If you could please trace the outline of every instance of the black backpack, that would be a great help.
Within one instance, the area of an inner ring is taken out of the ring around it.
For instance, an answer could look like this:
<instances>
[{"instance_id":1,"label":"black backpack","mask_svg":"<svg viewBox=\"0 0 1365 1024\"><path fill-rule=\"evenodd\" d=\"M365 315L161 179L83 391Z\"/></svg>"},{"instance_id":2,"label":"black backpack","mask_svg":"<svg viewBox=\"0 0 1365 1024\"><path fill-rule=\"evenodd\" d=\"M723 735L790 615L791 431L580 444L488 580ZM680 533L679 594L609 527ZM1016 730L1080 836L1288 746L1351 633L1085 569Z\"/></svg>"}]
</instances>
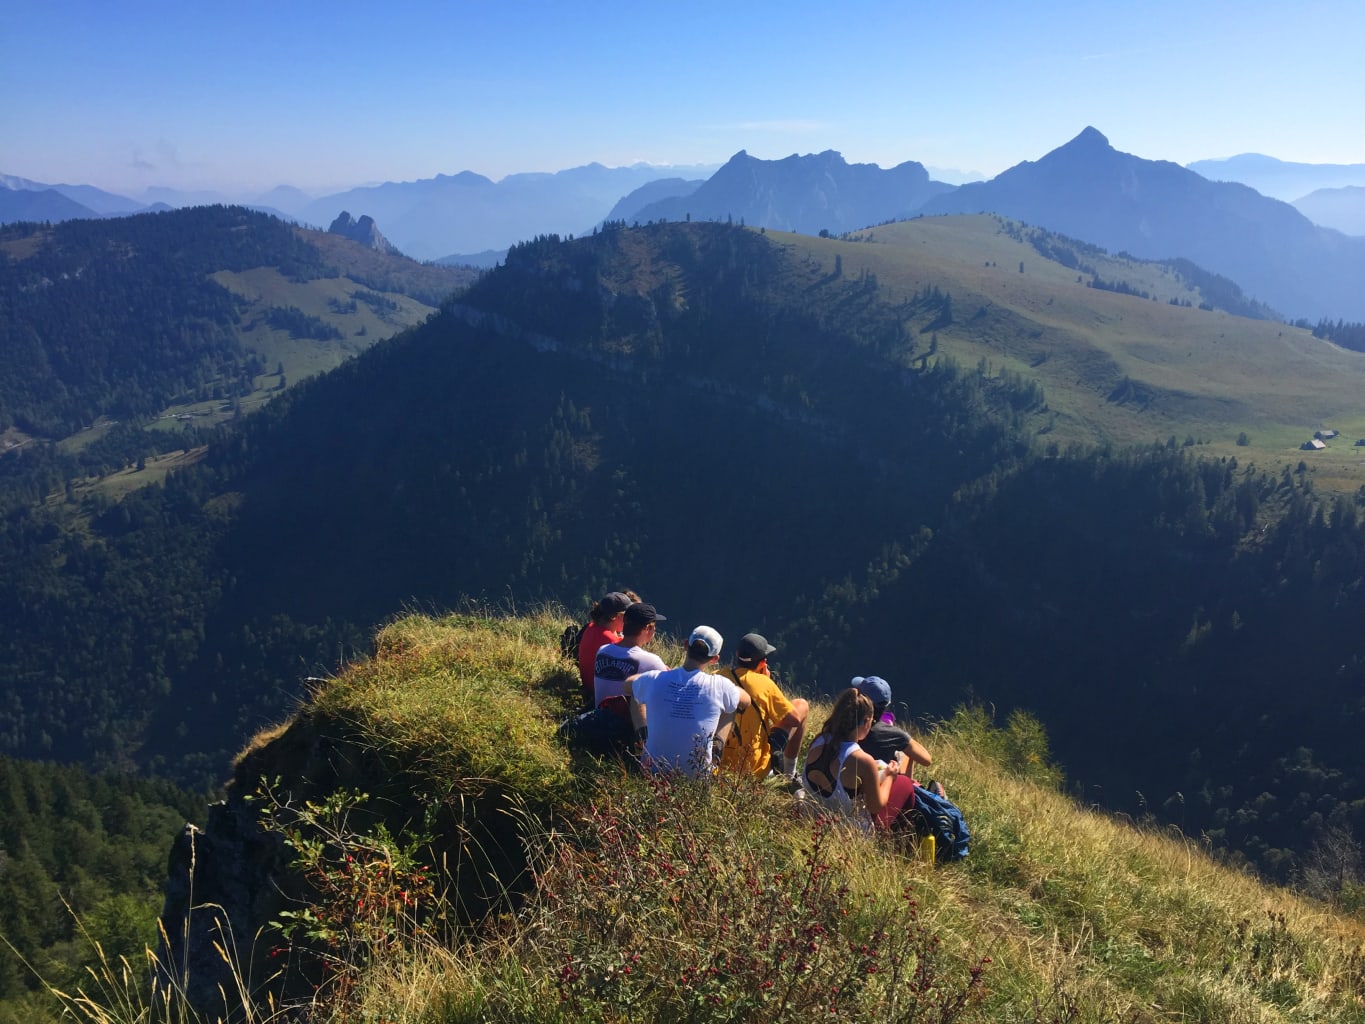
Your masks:
<instances>
[{"instance_id":1,"label":"black backpack","mask_svg":"<svg viewBox=\"0 0 1365 1024\"><path fill-rule=\"evenodd\" d=\"M602 706L571 715L560 723L556 735L574 753L587 754L600 758L613 756L625 758L627 763L638 762L631 755L634 743L634 732L624 698L618 696L604 701Z\"/></svg>"},{"instance_id":2,"label":"black backpack","mask_svg":"<svg viewBox=\"0 0 1365 1024\"><path fill-rule=\"evenodd\" d=\"M584 625L570 625L565 628L560 637L560 647L561 655L567 660L576 664L578 660L580 644L585 629Z\"/></svg>"}]
</instances>

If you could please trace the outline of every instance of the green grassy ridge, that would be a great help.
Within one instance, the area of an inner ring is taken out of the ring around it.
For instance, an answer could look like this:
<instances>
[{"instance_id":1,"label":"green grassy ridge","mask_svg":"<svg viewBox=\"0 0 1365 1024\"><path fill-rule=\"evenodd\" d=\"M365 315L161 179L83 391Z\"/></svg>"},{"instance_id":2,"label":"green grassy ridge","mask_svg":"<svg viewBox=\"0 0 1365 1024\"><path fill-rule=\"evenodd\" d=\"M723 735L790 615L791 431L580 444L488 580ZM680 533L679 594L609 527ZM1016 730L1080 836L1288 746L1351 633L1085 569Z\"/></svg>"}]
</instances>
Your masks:
<instances>
[{"instance_id":1,"label":"green grassy ridge","mask_svg":"<svg viewBox=\"0 0 1365 1024\"><path fill-rule=\"evenodd\" d=\"M204 399L188 393L167 404L146 425L150 430L175 435L188 428L214 427L256 411L293 384L330 371L371 346L420 323L436 312L438 303L476 278L474 270L421 264L402 256L379 253L337 235L296 227L291 232L329 274L299 273L292 267L268 265L213 270L207 278L233 295L239 302L233 321L225 326L242 352L256 355L265 371L252 376L252 393L238 394L239 381L225 378L207 383L219 387L219 397ZM163 463L171 470L185 464L185 458L169 454L149 459L147 470L126 469L76 483L77 496L94 490L115 501L134 489L164 479ZM324 340L298 336L269 324L271 310L292 308L335 329L341 337ZM103 417L88 427L58 441L60 450L79 452L104 436L115 422ZM375 295L379 302L365 301Z\"/></svg>"},{"instance_id":2,"label":"green grassy ridge","mask_svg":"<svg viewBox=\"0 0 1365 1024\"><path fill-rule=\"evenodd\" d=\"M238 386L244 355L254 351L272 361L292 362L287 332L253 332L254 321L271 308L294 306L339 328L344 338L358 336L368 340L342 349L342 358L425 318L449 295L478 278L477 270L419 263L399 254L381 253L338 235L286 225L275 218L238 207L221 206L51 225L15 224L0 232L0 252L5 258L4 284L17 295L11 324L20 358L33 364L29 377L61 375L54 386L45 380L28 386L48 389L30 394L6 379L15 407L2 410L8 415L31 413L47 421L67 414L42 409L40 401L76 403L89 422L109 413L126 396L106 394L106 384L135 393L131 401L145 412L147 393L166 398L168 386L202 387L209 369L239 373L220 379L229 393ZM329 299L348 303L357 290L384 297L394 308L377 310L361 301L353 314L329 308ZM314 359L289 369L299 378L337 365L335 354L319 363ZM226 300L229 293L246 303L245 310ZM179 399L169 404L174 411L191 403ZM34 357L50 346L48 358Z\"/></svg>"},{"instance_id":3,"label":"green grassy ridge","mask_svg":"<svg viewBox=\"0 0 1365 1024\"><path fill-rule=\"evenodd\" d=\"M1203 297L1162 265L1109 256L1082 255L1104 280L1122 280L1155 296L1156 301L1087 287L1089 276L1045 258L1015 235L1018 226L992 215L919 219L871 228L844 241L768 232L769 237L831 266L838 256L846 279L875 273L883 297L896 303L935 286L953 296L954 324L936 330L937 354L971 367L984 360L1036 380L1043 386L1051 415L1047 421L1050 440L1125 445L1192 436L1220 455L1234 454L1270 465L1295 464L1305 456L1297 447L1321 426L1337 428L1348 441L1307 457L1320 468L1319 486L1352 491L1365 482L1359 453L1346 450L1365 429L1365 357L1314 338L1308 330L1196 307ZM1120 402L1110 398L1125 378L1139 385L1145 401ZM929 338L919 333L924 324L912 321L918 357L927 353ZM1195 308L1171 306L1170 298L1193 300ZM1247 433L1250 445L1235 445L1240 433Z\"/></svg>"},{"instance_id":4,"label":"green grassy ridge","mask_svg":"<svg viewBox=\"0 0 1365 1024\"><path fill-rule=\"evenodd\" d=\"M937 937L935 957L945 991L988 956L983 999L950 1019L968 1021L1365 1021L1365 923L1217 864L1197 842L1173 832L1158 832L1084 808L1037 778L1046 766L1029 757L996 759L981 715L927 732L937 778L944 780L974 830L972 852L966 862L934 871L895 845L848 832L835 835L823 853L850 905L864 908L839 926L841 937L857 943L876 907L892 916L905 888L915 895L919 924ZM714 853L707 870L740 863L750 872L781 871L811 851L811 824L781 791L724 779L710 788L664 798L610 766L572 765L551 735L557 705L572 671L559 657L555 637L568 619L552 608L525 615L407 615L381 630L374 659L344 671L320 690L300 715L343 721L395 765L432 781L476 777L542 797L553 793L564 831L529 829L527 841L549 865L555 849L564 873L543 876L566 887L533 899L491 932L468 938L457 947L397 949L367 968L359 1005L332 1019L418 1021L574 1019L560 1003L557 956L567 951L584 963L617 960L634 948L659 954L666 935L680 964L699 954L693 943L726 941L704 915L671 923L646 870L629 887L604 879L600 899L636 901L640 918L624 908L609 934L583 932L584 910L563 905L566 891L590 899L589 865L592 833L563 826L591 806L620 815L623 826L657 815L656 855L691 836ZM635 990L620 982L574 998L575 1013L598 1020L672 1019L673 995L646 987ZM893 992L874 988L858 1019L884 1019ZM272 736L245 753L243 763L268 763ZM684 879L669 883L682 906L697 896ZM731 1019L724 1005L691 1019Z\"/></svg>"},{"instance_id":5,"label":"green grassy ridge","mask_svg":"<svg viewBox=\"0 0 1365 1024\"><path fill-rule=\"evenodd\" d=\"M262 267L240 272L221 271L214 275L214 279L247 302L240 319L238 335L243 345L260 353L272 372L258 382L257 394L275 390L279 378L272 370L282 363L287 382L327 371L379 341L422 321L436 308L397 292L374 292L395 303L397 308L381 316L364 301L356 301L354 312L338 312L332 303L349 304L357 291L373 291L349 277L321 278L305 282L291 280L274 268ZM289 332L270 327L265 318L271 308L295 308L337 329L343 337L324 341L294 337Z\"/></svg>"}]
</instances>

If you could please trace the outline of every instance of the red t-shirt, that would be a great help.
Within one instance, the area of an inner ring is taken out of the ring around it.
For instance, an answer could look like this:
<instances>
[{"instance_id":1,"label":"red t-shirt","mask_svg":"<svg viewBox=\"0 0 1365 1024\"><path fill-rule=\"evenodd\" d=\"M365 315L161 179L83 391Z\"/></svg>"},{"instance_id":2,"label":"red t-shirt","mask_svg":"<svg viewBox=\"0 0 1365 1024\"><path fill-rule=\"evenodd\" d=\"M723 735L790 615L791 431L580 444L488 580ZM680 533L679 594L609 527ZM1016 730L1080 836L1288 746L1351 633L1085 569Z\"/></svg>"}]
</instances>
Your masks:
<instances>
[{"instance_id":1,"label":"red t-shirt","mask_svg":"<svg viewBox=\"0 0 1365 1024\"><path fill-rule=\"evenodd\" d=\"M623 634L606 627L589 622L585 627L581 638L578 655L578 666L587 704L592 705L594 700L595 659L599 648L608 643L619 643L623 638Z\"/></svg>"}]
</instances>

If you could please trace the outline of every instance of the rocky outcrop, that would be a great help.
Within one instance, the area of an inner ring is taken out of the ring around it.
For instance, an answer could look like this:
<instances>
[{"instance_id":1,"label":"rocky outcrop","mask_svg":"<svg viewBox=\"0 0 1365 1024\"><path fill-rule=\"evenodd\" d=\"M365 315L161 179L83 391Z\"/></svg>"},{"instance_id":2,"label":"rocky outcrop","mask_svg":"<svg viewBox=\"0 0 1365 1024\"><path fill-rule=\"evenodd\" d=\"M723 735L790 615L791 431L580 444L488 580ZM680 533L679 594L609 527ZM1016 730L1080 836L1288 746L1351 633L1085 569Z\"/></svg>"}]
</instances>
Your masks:
<instances>
[{"instance_id":1,"label":"rocky outcrop","mask_svg":"<svg viewBox=\"0 0 1365 1024\"><path fill-rule=\"evenodd\" d=\"M169 858L158 962L169 984L205 1019L240 1019L245 1007L263 1002L267 993L287 995L270 968L272 942L263 933L281 911L304 897L302 882L289 869L289 851L279 833L266 828L258 792L264 781L289 779L288 789L276 794L282 800L306 800L348 782L359 782L358 753L347 744L324 739L308 717L300 717L279 735L241 756L225 800L210 806L204 827L188 823L174 841Z\"/></svg>"},{"instance_id":2,"label":"rocky outcrop","mask_svg":"<svg viewBox=\"0 0 1365 1024\"><path fill-rule=\"evenodd\" d=\"M351 239L367 247L386 254L399 254L399 250L388 241L378 229L373 218L368 215L363 215L356 221L348 211L342 211L328 228L328 233L340 235Z\"/></svg>"},{"instance_id":3,"label":"rocky outcrop","mask_svg":"<svg viewBox=\"0 0 1365 1024\"><path fill-rule=\"evenodd\" d=\"M158 962L163 982L205 1020L245 1021L262 1006L306 1002L321 978L319 959L298 945L288 948L276 927L282 912L309 903L314 893L295 869L281 827L294 821L291 810L340 791L366 795L365 808L351 817L353 827L362 832L380 822L394 836L421 830L434 837L425 852L445 896L465 921L478 921L526 885L525 854L509 813L515 801L496 787L451 782L449 793L431 793L431 784L391 761L347 724L305 712L277 734L260 741L239 758L225 801L210 806L204 827L187 824L175 840L169 858Z\"/></svg>"}]
</instances>

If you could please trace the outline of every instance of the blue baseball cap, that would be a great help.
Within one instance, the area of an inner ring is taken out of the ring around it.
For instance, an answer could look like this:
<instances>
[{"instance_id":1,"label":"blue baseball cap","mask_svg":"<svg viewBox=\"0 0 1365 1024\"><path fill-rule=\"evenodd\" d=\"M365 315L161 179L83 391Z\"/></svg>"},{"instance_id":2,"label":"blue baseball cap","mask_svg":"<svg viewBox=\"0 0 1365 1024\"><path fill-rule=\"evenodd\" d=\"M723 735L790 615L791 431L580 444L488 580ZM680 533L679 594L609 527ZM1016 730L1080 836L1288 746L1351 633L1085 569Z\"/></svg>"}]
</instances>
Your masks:
<instances>
[{"instance_id":1,"label":"blue baseball cap","mask_svg":"<svg viewBox=\"0 0 1365 1024\"><path fill-rule=\"evenodd\" d=\"M865 677L854 677L850 684L871 700L874 706L890 705L892 697L890 686L883 678L874 675Z\"/></svg>"}]
</instances>

